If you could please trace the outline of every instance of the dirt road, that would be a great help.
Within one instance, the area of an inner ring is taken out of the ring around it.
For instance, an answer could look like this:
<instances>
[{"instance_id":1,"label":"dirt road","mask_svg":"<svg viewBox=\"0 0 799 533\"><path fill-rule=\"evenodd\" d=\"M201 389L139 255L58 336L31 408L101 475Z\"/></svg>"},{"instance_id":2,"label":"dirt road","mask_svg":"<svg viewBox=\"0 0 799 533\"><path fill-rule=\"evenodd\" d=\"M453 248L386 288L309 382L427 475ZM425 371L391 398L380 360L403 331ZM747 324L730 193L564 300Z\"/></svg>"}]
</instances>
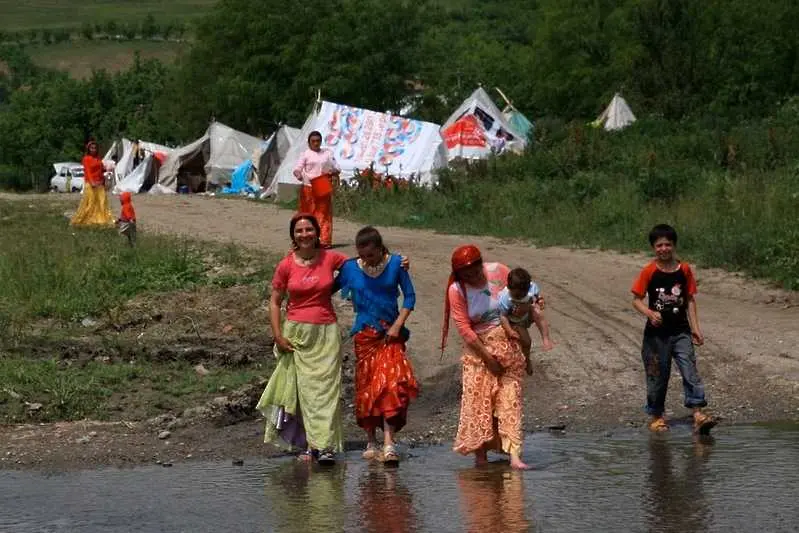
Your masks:
<instances>
[{"instance_id":1,"label":"dirt road","mask_svg":"<svg viewBox=\"0 0 799 533\"><path fill-rule=\"evenodd\" d=\"M485 259L528 268L546 296L548 316L557 348L548 353L535 352L536 370L525 389L525 427L530 431L564 423L568 428L605 431L622 426L643 425L644 379L639 352L643 319L631 310L630 284L647 257L599 251L535 247L527 243L512 243L491 238L436 234L432 232L383 227L375 220L391 250L410 256L418 303L409 323L412 333L410 355L423 385L421 398L413 405L406 434L429 440L453 439L459 403L459 340L452 330L448 349L442 359L437 348L440 342L444 289L451 251L460 244L473 243L482 249ZM742 276L711 269L697 269L699 314L707 342L698 352L700 374L704 378L711 408L728 423L754 421L799 419L799 295L775 289ZM141 239L154 232L188 235L195 238L259 247L283 254L289 247L288 222L292 212L264 203L203 197L138 195L135 199ZM214 438L219 442L235 442L232 449L245 454L250 445L257 448L259 423L225 430ZM343 252L354 254L353 237L361 225L336 218L333 238ZM676 419L688 413L683 407L679 377L673 380L667 405ZM207 440L208 435L199 430L196 442ZM347 328L350 317L343 314L339 321ZM68 210L76 200L62 197ZM183 440L193 439L188 432Z\"/></svg>"},{"instance_id":2,"label":"dirt road","mask_svg":"<svg viewBox=\"0 0 799 533\"><path fill-rule=\"evenodd\" d=\"M529 268L548 300L548 313L557 347L549 353L537 353L538 370L527 386L527 425L533 427L559 419L586 427L606 427L641 420L644 396L640 351L642 320L631 308L630 284L647 258L600 251L534 247L526 243L510 243L491 238L462 236L396 228L380 228L390 248L411 257L418 304L409 325L413 333L410 347L415 366L426 385L428 400L420 402L420 409L450 413L456 402L459 341L453 331L449 349L442 360L437 349L440 339L444 288L452 248L471 241L480 247L486 259ZM698 269L699 311L707 342L699 351L699 368L705 380L711 405L727 420L777 419L799 417L799 300L797 296L739 276L715 270ZM143 233L152 231L184 234L283 252L288 246L288 222L292 213L269 204L198 197L154 197L142 195L135 199ZM333 239L345 253L354 253L352 242L361 224L336 219ZM679 381L674 382L668 402L677 414L682 413Z\"/></svg>"}]
</instances>

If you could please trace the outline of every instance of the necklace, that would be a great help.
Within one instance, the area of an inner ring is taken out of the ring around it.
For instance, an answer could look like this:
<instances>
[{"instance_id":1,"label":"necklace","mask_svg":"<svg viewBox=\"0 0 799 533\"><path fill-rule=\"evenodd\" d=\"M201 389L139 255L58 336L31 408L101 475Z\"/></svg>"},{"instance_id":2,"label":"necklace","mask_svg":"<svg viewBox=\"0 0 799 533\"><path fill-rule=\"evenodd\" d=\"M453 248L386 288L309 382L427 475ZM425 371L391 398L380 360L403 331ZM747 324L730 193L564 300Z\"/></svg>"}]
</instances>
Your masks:
<instances>
[{"instance_id":1,"label":"necklace","mask_svg":"<svg viewBox=\"0 0 799 533\"><path fill-rule=\"evenodd\" d=\"M382 274L385 269L387 265L389 256L385 254L379 263L375 265L366 264L360 257L357 261L358 266L369 276L374 278L378 277Z\"/></svg>"},{"instance_id":2,"label":"necklace","mask_svg":"<svg viewBox=\"0 0 799 533\"><path fill-rule=\"evenodd\" d=\"M309 266L315 261L316 257L316 253L315 253L309 258L302 257L302 256L295 252L294 255L296 261L303 266Z\"/></svg>"}]
</instances>

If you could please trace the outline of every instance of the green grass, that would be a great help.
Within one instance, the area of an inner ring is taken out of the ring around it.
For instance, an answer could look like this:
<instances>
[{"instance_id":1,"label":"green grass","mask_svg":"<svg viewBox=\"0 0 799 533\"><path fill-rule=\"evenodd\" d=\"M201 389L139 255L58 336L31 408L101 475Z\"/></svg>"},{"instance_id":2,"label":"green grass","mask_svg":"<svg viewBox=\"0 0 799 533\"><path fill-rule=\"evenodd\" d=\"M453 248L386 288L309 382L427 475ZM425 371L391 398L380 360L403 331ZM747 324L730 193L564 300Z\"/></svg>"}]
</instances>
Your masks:
<instances>
[{"instance_id":1,"label":"green grass","mask_svg":"<svg viewBox=\"0 0 799 533\"><path fill-rule=\"evenodd\" d=\"M276 261L273 256L237 247L140 233L138 246L131 250L114 229L72 228L62 212L68 204L42 196L16 200L0 199L0 320L0 422L71 420L87 417L98 419L140 419L164 412L177 412L229 391L268 373L271 359L230 364L211 355L206 360L210 374L201 377L192 369L197 360L183 359L181 349L170 344L180 340L185 323L162 327L163 335L137 336L138 330L103 329L96 332L79 324L87 316L116 325L130 299L154 303L163 295L175 295L207 286L205 299L220 303L225 286L252 285L254 301L263 301L265 284ZM253 341L237 336L229 344L253 349ZM203 310L199 308L197 319L202 330ZM202 349L210 348L203 330ZM39 410L29 411L31 403L42 404ZM172 349L171 355L159 355L162 348ZM250 329L251 324L236 324Z\"/></svg>"},{"instance_id":2,"label":"green grass","mask_svg":"<svg viewBox=\"0 0 799 533\"><path fill-rule=\"evenodd\" d=\"M33 419L38 421L75 420L86 418L102 420L117 418L129 420L145 419L167 411L179 412L183 409L200 404L212 397L221 395L223 391L231 391L264 375L268 375L268 370L255 367L218 369L205 376L199 376L187 362L107 363L90 361L84 365L69 366L66 362L53 359L36 360L20 357L0 357L0 421L15 422ZM31 412L28 406L34 403L42 404L41 409Z\"/></svg>"},{"instance_id":3,"label":"green grass","mask_svg":"<svg viewBox=\"0 0 799 533\"><path fill-rule=\"evenodd\" d=\"M144 0L97 0L75 1L51 0L31 0L23 2L8 0L0 0L0 30L11 31L46 28L62 28L69 27L78 28L84 23L103 23L109 20L120 22L138 21L144 19L148 14L152 14L157 22L179 20L186 21L203 14L215 4L215 0L174 0L166 1Z\"/></svg>"},{"instance_id":4,"label":"green grass","mask_svg":"<svg viewBox=\"0 0 799 533\"><path fill-rule=\"evenodd\" d=\"M647 233L655 223L671 223L678 229L680 251L688 258L706 266L720 267L771 280L788 289L799 290L799 167L787 154L796 153L799 131L790 120L783 124L778 118L767 123L741 126L722 132L686 123L643 122L615 136L581 126L538 125L539 140L534 151L521 157L509 156L442 175L438 188L403 191L342 191L336 195L336 212L366 222L380 219L382 224L434 229L445 232L529 239L538 244L605 248L625 251L648 250Z\"/></svg>"},{"instance_id":5,"label":"green grass","mask_svg":"<svg viewBox=\"0 0 799 533\"><path fill-rule=\"evenodd\" d=\"M68 72L72 77L84 79L90 77L93 70L105 69L110 72L122 71L133 65L135 54L139 52L141 59L157 59L168 64L173 63L186 47L184 43L161 41L142 41L77 40L58 44L27 46L26 50L35 64L39 66Z\"/></svg>"},{"instance_id":6,"label":"green grass","mask_svg":"<svg viewBox=\"0 0 799 533\"><path fill-rule=\"evenodd\" d=\"M38 319L54 319L62 321L78 321L87 316L104 316L114 308L139 294L175 291L205 284L228 286L236 284L264 281L275 264L271 257L258 257L257 271L241 275L235 270L252 260L252 252L173 237L151 235L141 238L136 249L129 248L113 228L105 229L72 228L63 212L65 204L47 201L47 196L40 199L20 201L0 200L0 249L5 250L0 259L0 335L8 335ZM222 278L211 270L220 267L226 267Z\"/></svg>"}]
</instances>

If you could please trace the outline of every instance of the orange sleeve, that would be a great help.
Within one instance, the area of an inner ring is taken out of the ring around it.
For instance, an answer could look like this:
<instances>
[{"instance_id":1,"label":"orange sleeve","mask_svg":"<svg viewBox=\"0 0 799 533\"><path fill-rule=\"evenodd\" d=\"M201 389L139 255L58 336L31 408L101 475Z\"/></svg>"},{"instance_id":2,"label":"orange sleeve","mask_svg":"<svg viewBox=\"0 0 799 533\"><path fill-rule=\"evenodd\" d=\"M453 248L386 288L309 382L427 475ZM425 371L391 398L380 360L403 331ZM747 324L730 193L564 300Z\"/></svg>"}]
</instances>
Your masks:
<instances>
[{"instance_id":1,"label":"orange sleeve","mask_svg":"<svg viewBox=\"0 0 799 533\"><path fill-rule=\"evenodd\" d=\"M645 266L639 273L632 286L631 291L634 295L640 298L644 298L647 294L647 289L655 267L654 261Z\"/></svg>"},{"instance_id":2,"label":"orange sleeve","mask_svg":"<svg viewBox=\"0 0 799 533\"><path fill-rule=\"evenodd\" d=\"M472 328L468 313L468 305L465 297L457 283L452 283L448 289L448 297L450 304L452 318L460 335L467 343L475 341L479 338Z\"/></svg>"},{"instance_id":3,"label":"orange sleeve","mask_svg":"<svg viewBox=\"0 0 799 533\"><path fill-rule=\"evenodd\" d=\"M89 182L92 186L98 186L104 184L104 167L101 159L89 155L85 155L82 160L82 164L84 168L84 180Z\"/></svg>"},{"instance_id":4,"label":"orange sleeve","mask_svg":"<svg viewBox=\"0 0 799 533\"><path fill-rule=\"evenodd\" d=\"M689 296L694 296L697 292L697 286L695 276L693 270L688 263L682 263L681 266L682 269L687 281L687 285L686 289Z\"/></svg>"}]
</instances>

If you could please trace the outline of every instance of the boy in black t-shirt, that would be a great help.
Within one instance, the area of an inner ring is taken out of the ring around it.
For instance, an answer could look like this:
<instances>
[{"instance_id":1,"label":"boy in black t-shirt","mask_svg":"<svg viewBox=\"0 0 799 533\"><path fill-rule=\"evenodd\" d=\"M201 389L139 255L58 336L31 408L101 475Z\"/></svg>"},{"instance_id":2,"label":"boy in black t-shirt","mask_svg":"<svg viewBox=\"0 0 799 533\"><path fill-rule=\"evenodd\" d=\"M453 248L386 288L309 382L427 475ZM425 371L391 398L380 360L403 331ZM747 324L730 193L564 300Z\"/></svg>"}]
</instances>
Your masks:
<instances>
[{"instance_id":1,"label":"boy in black t-shirt","mask_svg":"<svg viewBox=\"0 0 799 533\"><path fill-rule=\"evenodd\" d=\"M693 272L688 264L680 262L675 253L677 238L676 231L670 225L661 224L654 227L648 237L655 253L655 259L643 268L633 284L633 307L648 319L645 327L642 349L642 356L646 374L647 392L647 412L653 417L648 427L655 432L667 431L669 427L663 415L672 362L674 358L682 377L686 407L693 409L694 430L700 433L706 433L718 422L700 410L707 405L702 381L698 374L693 344L700 346L705 342L699 323L695 298L697 290Z\"/></svg>"}]
</instances>

